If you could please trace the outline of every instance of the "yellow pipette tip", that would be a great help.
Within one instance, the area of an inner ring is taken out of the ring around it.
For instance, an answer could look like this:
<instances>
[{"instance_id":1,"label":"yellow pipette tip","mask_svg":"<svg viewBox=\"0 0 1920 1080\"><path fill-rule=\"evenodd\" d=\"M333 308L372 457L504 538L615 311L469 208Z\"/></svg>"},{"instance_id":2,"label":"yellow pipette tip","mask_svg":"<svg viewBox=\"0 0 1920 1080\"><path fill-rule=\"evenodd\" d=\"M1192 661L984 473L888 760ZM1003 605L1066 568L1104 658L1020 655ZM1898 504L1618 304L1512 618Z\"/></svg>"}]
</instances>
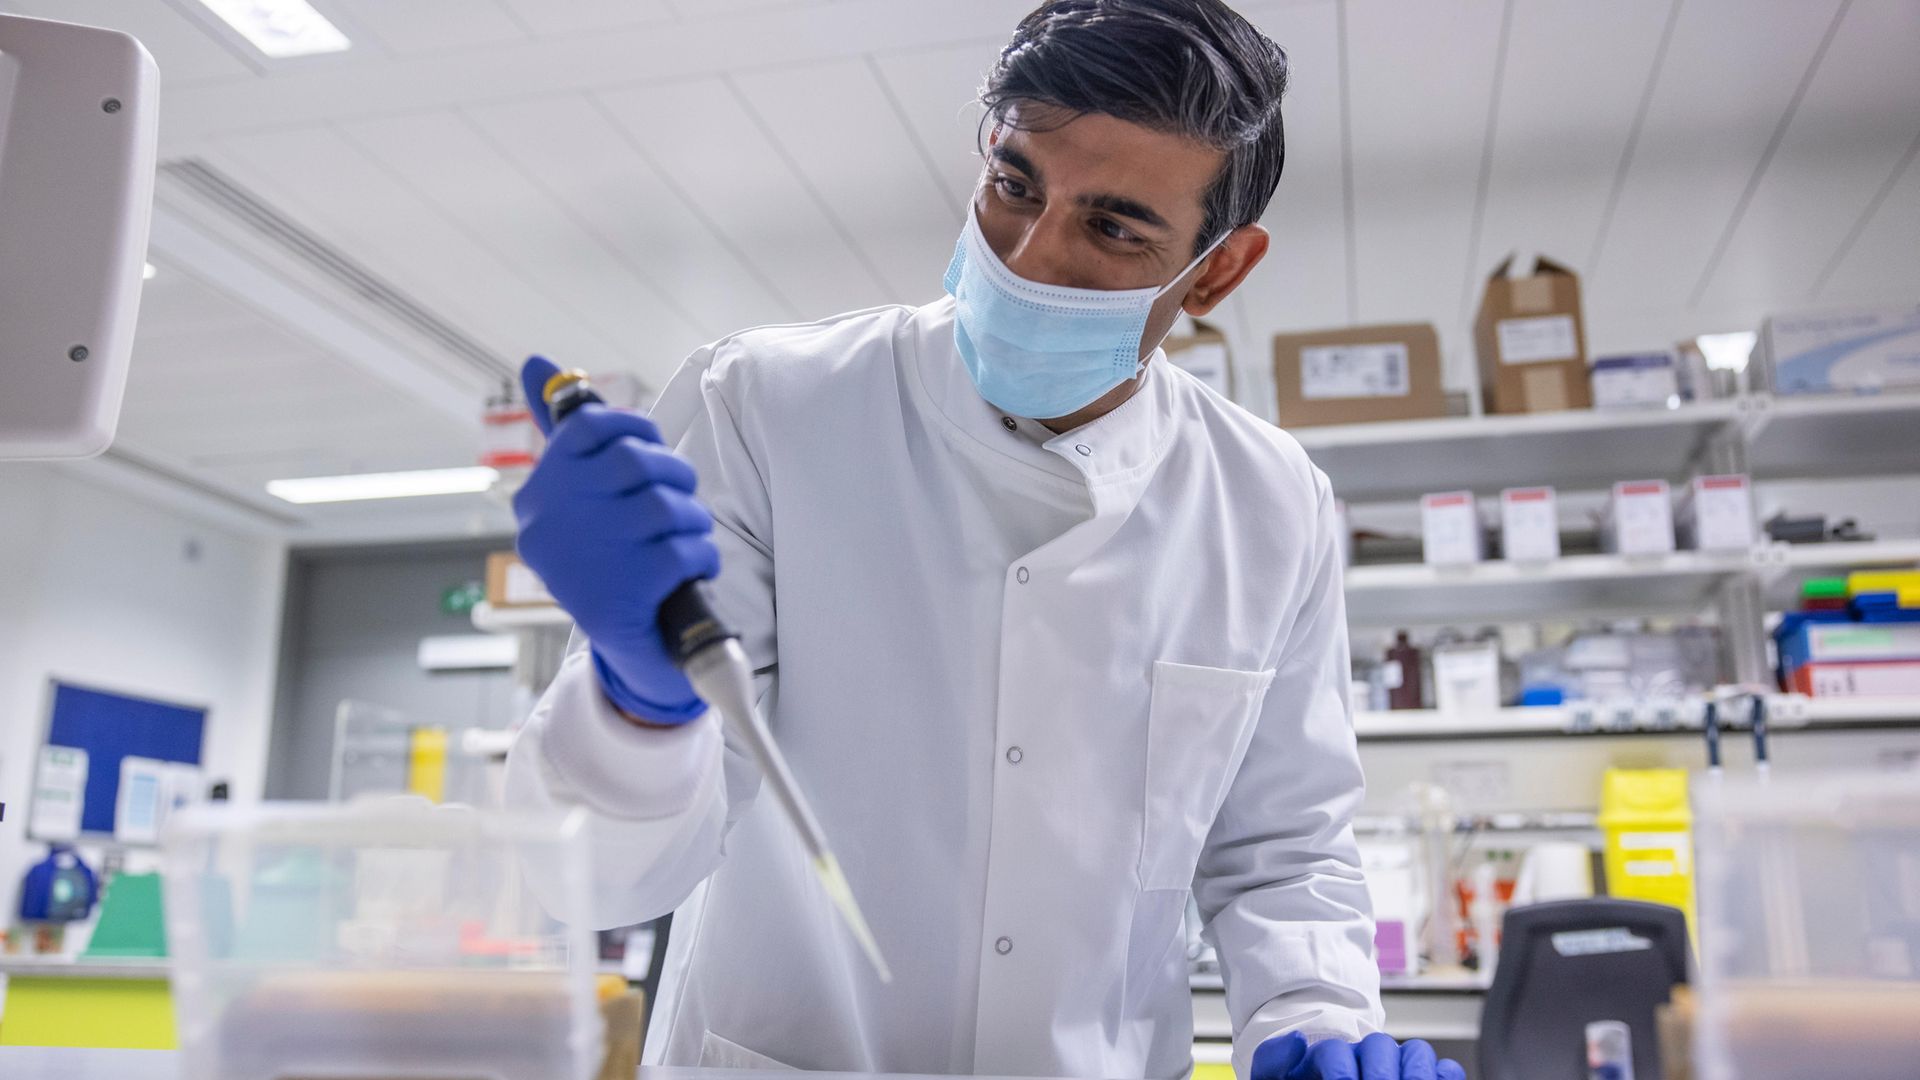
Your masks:
<instances>
[{"instance_id":1,"label":"yellow pipette tip","mask_svg":"<svg viewBox=\"0 0 1920 1080\"><path fill-rule=\"evenodd\" d=\"M826 892L863 949L883 984L891 984L891 973L853 895L850 884L833 855L829 852L813 859L814 867Z\"/></svg>"}]
</instances>

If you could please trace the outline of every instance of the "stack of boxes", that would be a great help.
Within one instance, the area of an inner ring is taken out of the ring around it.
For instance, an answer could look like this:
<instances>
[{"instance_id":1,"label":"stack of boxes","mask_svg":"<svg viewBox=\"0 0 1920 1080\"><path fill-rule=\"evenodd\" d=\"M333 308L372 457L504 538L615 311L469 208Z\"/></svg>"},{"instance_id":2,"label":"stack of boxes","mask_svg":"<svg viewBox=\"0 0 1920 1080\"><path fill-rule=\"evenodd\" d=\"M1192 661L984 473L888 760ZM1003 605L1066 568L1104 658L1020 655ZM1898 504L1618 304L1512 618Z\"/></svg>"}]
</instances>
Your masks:
<instances>
[{"instance_id":1,"label":"stack of boxes","mask_svg":"<svg viewBox=\"0 0 1920 1080\"><path fill-rule=\"evenodd\" d=\"M1774 632L1781 688L1818 697L1861 697L1920 694L1920 570L1854 572L1844 578L1813 579L1803 586L1801 610L1785 614Z\"/></svg>"}]
</instances>

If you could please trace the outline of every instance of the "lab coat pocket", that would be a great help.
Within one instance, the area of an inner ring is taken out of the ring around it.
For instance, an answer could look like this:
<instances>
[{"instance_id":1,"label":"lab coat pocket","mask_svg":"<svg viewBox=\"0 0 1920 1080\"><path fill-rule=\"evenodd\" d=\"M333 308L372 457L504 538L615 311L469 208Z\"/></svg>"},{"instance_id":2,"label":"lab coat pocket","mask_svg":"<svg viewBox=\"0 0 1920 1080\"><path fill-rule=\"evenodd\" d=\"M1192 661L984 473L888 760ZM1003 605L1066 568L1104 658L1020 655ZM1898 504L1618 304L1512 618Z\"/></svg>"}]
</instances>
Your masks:
<instances>
[{"instance_id":1,"label":"lab coat pocket","mask_svg":"<svg viewBox=\"0 0 1920 1080\"><path fill-rule=\"evenodd\" d=\"M1242 671L1157 661L1154 665L1148 726L1143 842L1138 874L1142 889L1186 889L1190 886L1203 842L1250 741L1262 701L1275 671Z\"/></svg>"},{"instance_id":2,"label":"lab coat pocket","mask_svg":"<svg viewBox=\"0 0 1920 1080\"><path fill-rule=\"evenodd\" d=\"M699 1068L714 1068L795 1071L795 1067L784 1063L719 1036L708 1030L703 1033Z\"/></svg>"}]
</instances>

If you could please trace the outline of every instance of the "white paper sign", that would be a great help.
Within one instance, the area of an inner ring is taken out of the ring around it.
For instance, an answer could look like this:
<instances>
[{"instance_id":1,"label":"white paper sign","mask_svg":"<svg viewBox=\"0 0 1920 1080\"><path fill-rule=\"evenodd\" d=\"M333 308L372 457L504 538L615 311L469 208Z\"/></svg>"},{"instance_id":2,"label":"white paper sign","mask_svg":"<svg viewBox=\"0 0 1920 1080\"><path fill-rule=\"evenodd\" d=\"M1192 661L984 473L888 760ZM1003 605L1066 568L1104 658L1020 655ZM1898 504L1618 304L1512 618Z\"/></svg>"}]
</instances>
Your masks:
<instances>
[{"instance_id":1,"label":"white paper sign","mask_svg":"<svg viewBox=\"0 0 1920 1080\"><path fill-rule=\"evenodd\" d=\"M1502 494L1503 553L1506 560L1518 562L1542 562L1559 558L1560 550L1555 494L1552 488L1505 489Z\"/></svg>"},{"instance_id":2,"label":"white paper sign","mask_svg":"<svg viewBox=\"0 0 1920 1080\"><path fill-rule=\"evenodd\" d=\"M1498 651L1492 643L1481 645L1437 649L1433 652L1435 703L1437 711L1444 713L1460 713L1497 710L1500 706Z\"/></svg>"},{"instance_id":3,"label":"white paper sign","mask_svg":"<svg viewBox=\"0 0 1920 1080\"><path fill-rule=\"evenodd\" d=\"M1301 350L1301 396L1306 400L1405 396L1410 393L1408 351L1402 343L1384 343L1311 347Z\"/></svg>"},{"instance_id":4,"label":"white paper sign","mask_svg":"<svg viewBox=\"0 0 1920 1080\"><path fill-rule=\"evenodd\" d=\"M1578 352L1573 319L1569 314L1537 317L1499 320L1496 325L1499 353L1503 363L1515 364L1576 359Z\"/></svg>"},{"instance_id":5,"label":"white paper sign","mask_svg":"<svg viewBox=\"0 0 1920 1080\"><path fill-rule=\"evenodd\" d=\"M166 808L164 802L168 762L129 755L121 759L120 775L114 833L116 839L126 843L149 844L157 841Z\"/></svg>"},{"instance_id":6,"label":"white paper sign","mask_svg":"<svg viewBox=\"0 0 1920 1080\"><path fill-rule=\"evenodd\" d=\"M28 836L45 841L70 841L77 838L81 828L85 786L88 768L88 752L82 749L57 746L42 747L29 815Z\"/></svg>"},{"instance_id":7,"label":"white paper sign","mask_svg":"<svg viewBox=\"0 0 1920 1080\"><path fill-rule=\"evenodd\" d=\"M1200 341L1168 354L1173 363L1194 375L1216 392L1224 397L1230 397L1229 355L1225 345L1215 341Z\"/></svg>"},{"instance_id":8,"label":"white paper sign","mask_svg":"<svg viewBox=\"0 0 1920 1080\"><path fill-rule=\"evenodd\" d=\"M520 604L554 603L554 598L534 571L523 563L516 561L507 566L504 585L504 598L507 603Z\"/></svg>"}]
</instances>

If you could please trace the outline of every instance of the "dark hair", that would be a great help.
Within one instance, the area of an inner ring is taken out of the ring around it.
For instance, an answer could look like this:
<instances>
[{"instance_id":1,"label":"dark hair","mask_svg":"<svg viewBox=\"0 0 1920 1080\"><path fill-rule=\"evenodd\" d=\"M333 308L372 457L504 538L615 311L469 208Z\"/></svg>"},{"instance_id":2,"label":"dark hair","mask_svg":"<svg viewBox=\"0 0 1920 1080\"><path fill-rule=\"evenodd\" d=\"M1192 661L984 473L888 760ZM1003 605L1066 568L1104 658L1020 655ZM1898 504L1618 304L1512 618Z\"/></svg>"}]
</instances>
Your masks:
<instances>
[{"instance_id":1,"label":"dark hair","mask_svg":"<svg viewBox=\"0 0 1920 1080\"><path fill-rule=\"evenodd\" d=\"M1203 196L1204 219L1194 253L1228 231L1258 221L1278 184L1284 164L1284 133L1280 106L1289 73L1286 52L1219 0L1048 0L1022 20L987 77L979 97L993 123L1006 123L1012 107L1025 101L1081 113L1097 113L1200 141L1225 153L1225 162Z\"/></svg>"}]
</instances>

